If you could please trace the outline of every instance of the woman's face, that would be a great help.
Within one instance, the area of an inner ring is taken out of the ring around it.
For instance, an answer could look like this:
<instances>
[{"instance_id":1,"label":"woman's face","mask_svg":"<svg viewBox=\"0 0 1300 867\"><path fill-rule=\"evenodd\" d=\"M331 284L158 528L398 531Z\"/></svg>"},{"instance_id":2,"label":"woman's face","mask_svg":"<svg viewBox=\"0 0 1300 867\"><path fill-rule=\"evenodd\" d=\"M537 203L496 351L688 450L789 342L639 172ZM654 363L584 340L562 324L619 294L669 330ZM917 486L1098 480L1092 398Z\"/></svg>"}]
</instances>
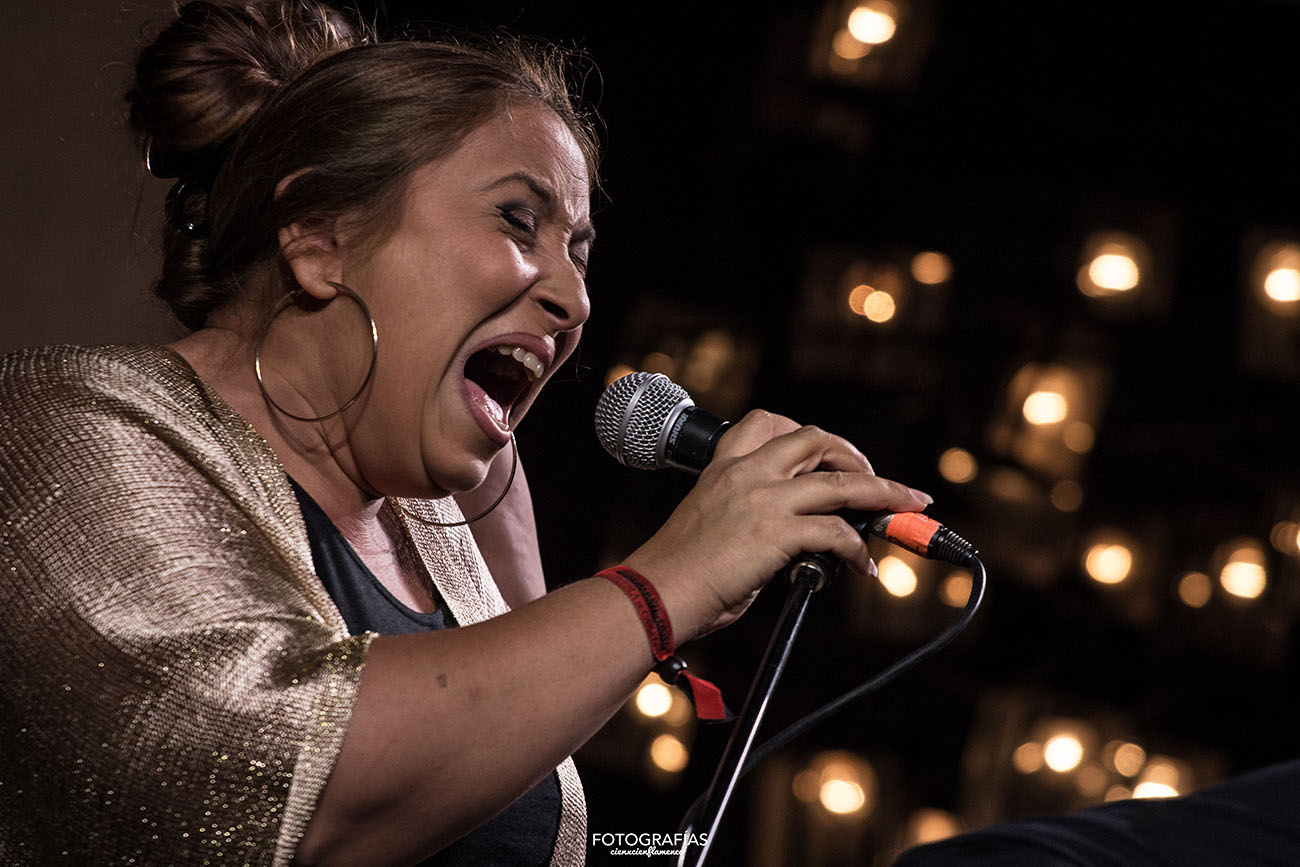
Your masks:
<instances>
[{"instance_id":1,"label":"woman's face","mask_svg":"<svg viewBox=\"0 0 1300 867\"><path fill-rule=\"evenodd\" d=\"M349 420L348 445L362 487L381 494L431 497L476 486L546 381L575 348L589 311L584 275L593 237L589 213L589 186L585 161L570 131L554 113L542 106L526 106L504 111L472 133L457 151L415 172L396 231L375 249L342 258L342 280L368 302L381 337L375 378L359 412Z\"/></svg>"}]
</instances>

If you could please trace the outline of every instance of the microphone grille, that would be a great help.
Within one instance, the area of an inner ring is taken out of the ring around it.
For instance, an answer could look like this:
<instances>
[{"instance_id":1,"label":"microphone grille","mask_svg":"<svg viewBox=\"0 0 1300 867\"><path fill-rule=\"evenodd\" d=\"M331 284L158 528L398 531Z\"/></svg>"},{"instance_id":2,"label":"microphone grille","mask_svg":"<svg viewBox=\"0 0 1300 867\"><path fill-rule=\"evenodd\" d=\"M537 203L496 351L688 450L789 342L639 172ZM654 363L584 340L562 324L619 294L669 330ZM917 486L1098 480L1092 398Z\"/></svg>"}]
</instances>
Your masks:
<instances>
[{"instance_id":1,"label":"microphone grille","mask_svg":"<svg viewBox=\"0 0 1300 867\"><path fill-rule=\"evenodd\" d=\"M694 406L688 393L665 375L636 371L617 380L606 388L599 399L595 413L596 434L603 448L622 465L638 469L659 469L665 465L659 450L659 442L667 422L679 406Z\"/></svg>"}]
</instances>

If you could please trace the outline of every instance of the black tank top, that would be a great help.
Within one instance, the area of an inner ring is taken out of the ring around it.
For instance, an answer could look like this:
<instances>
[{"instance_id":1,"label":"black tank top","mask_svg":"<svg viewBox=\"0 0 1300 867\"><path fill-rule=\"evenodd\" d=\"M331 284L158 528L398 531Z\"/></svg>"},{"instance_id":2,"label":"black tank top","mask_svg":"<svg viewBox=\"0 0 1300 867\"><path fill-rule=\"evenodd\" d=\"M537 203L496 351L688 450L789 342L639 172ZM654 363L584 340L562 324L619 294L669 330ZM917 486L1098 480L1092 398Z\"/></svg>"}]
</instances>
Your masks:
<instances>
[{"instance_id":1,"label":"black tank top","mask_svg":"<svg viewBox=\"0 0 1300 867\"><path fill-rule=\"evenodd\" d=\"M441 605L434 613L417 612L396 599L370 571L318 504L293 480L289 479L301 507L316 572L339 610L352 635L370 631L386 636L457 627L451 612ZM511 867L548 864L558 831L561 799L557 775L553 773L500 814L421 863L420 867Z\"/></svg>"}]
</instances>

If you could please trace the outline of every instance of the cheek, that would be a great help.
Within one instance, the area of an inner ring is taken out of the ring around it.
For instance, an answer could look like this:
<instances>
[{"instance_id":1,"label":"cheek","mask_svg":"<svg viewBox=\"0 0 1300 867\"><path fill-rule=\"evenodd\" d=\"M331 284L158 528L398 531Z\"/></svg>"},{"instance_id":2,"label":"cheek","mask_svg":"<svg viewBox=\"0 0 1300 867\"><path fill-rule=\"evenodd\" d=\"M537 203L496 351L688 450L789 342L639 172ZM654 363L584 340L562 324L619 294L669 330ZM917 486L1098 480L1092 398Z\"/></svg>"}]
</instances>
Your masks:
<instances>
[{"instance_id":1,"label":"cheek","mask_svg":"<svg viewBox=\"0 0 1300 867\"><path fill-rule=\"evenodd\" d=\"M494 249L491 255L483 254L433 275L424 310L418 315L436 328L450 331L476 327L484 320L507 307L528 288L536 277L536 270L511 244L508 249Z\"/></svg>"},{"instance_id":2,"label":"cheek","mask_svg":"<svg viewBox=\"0 0 1300 867\"><path fill-rule=\"evenodd\" d=\"M452 491L469 489L475 486L486 472L486 462L479 456L452 446L475 434L473 428L459 426L457 398L448 391L445 401L435 396L437 384L408 370L405 376L390 384L366 410L366 417L350 432L349 441L367 482L379 492L388 495L414 497L438 497Z\"/></svg>"},{"instance_id":3,"label":"cheek","mask_svg":"<svg viewBox=\"0 0 1300 867\"><path fill-rule=\"evenodd\" d=\"M436 313L420 316L398 311L379 324L379 354L370 398L365 408L364 433L370 441L380 444L378 454L387 449L396 461L406 461L420 448L418 440L432 421L436 422L459 385L461 372L455 364L458 343L448 331L439 326ZM447 392L447 400L438 400L441 392Z\"/></svg>"}]
</instances>

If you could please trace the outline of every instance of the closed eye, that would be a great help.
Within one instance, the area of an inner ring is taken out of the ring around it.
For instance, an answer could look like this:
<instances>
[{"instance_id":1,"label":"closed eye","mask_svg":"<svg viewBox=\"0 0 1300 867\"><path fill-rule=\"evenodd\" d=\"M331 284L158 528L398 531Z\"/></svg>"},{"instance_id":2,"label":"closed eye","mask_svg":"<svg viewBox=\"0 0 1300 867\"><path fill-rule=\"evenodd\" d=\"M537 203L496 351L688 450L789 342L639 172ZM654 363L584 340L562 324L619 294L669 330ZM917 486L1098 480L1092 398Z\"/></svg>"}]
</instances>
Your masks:
<instances>
[{"instance_id":1,"label":"closed eye","mask_svg":"<svg viewBox=\"0 0 1300 867\"><path fill-rule=\"evenodd\" d=\"M587 273L596 238L594 227L588 222L579 226L570 239L570 257L584 278Z\"/></svg>"},{"instance_id":2,"label":"closed eye","mask_svg":"<svg viewBox=\"0 0 1300 867\"><path fill-rule=\"evenodd\" d=\"M591 251L591 245L585 242L573 246L570 251L570 257L578 271L585 277L588 270Z\"/></svg>"},{"instance_id":3,"label":"closed eye","mask_svg":"<svg viewBox=\"0 0 1300 867\"><path fill-rule=\"evenodd\" d=\"M499 212L502 218L509 226L530 236L534 236L537 231L537 214L527 207L512 205L499 207Z\"/></svg>"}]
</instances>

